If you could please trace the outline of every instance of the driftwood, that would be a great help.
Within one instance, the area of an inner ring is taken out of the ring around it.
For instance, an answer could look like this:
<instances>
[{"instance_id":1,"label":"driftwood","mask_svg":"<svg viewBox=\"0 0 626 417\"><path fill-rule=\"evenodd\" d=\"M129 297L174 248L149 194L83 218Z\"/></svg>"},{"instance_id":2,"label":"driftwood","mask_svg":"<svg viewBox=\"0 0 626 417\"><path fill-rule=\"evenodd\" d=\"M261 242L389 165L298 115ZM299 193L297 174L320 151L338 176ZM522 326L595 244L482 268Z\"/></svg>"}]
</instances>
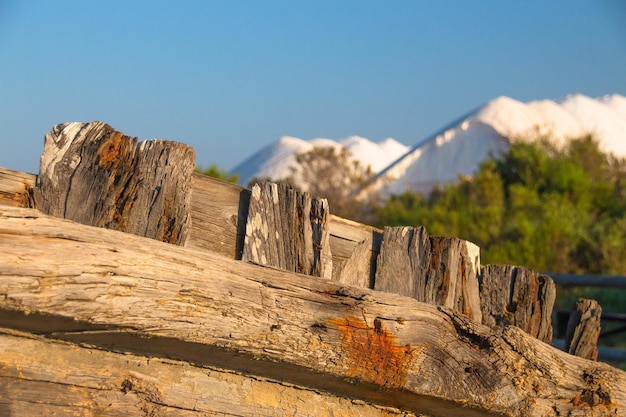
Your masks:
<instances>
[{"instance_id":1,"label":"driftwood","mask_svg":"<svg viewBox=\"0 0 626 417\"><path fill-rule=\"evenodd\" d=\"M565 337L565 350L574 355L593 360L597 360L598 354L597 344L601 329L601 318L602 310L597 301L588 299L580 298L576 303L568 321Z\"/></svg>"},{"instance_id":2,"label":"driftwood","mask_svg":"<svg viewBox=\"0 0 626 417\"><path fill-rule=\"evenodd\" d=\"M551 278L522 267L506 265L488 265L481 268L480 300L482 309L483 323L492 326L499 326L514 325L522 329L531 335L547 343L552 343L552 324L551 315L556 295L556 287Z\"/></svg>"},{"instance_id":3,"label":"driftwood","mask_svg":"<svg viewBox=\"0 0 626 417\"><path fill-rule=\"evenodd\" d=\"M604 364L585 360L554 349L513 326L493 330L445 308L428 305L406 297L337 284L271 268L248 264L210 253L204 253L114 231L99 229L49 217L30 209L0 207L0 325L102 349L159 358L168 358L272 379L318 391L434 416L483 415L534 416L580 415L591 416L614 416L626 413L626 373ZM15 379L16 360L4 357L8 365L0 367L2 386ZM40 379L18 375L19 381L34 389ZM165 376L152 382L164 392L170 381ZM17 406L19 400L10 396L8 407Z\"/></svg>"},{"instance_id":4,"label":"driftwood","mask_svg":"<svg viewBox=\"0 0 626 417\"><path fill-rule=\"evenodd\" d=\"M45 213L84 224L113 229L181 245L185 243L189 232L191 185L191 176L196 158L194 149L182 143L158 140L140 142L100 122L87 123L67 123L58 125L46 136L35 193L35 207Z\"/></svg>"},{"instance_id":5,"label":"driftwood","mask_svg":"<svg viewBox=\"0 0 626 417\"><path fill-rule=\"evenodd\" d=\"M301 192L285 184L266 183L261 185L254 185L251 192L246 228L242 260L268 266L273 266L289 271L330 279L332 275L332 260L329 243L329 234L327 225L328 211L328 203L325 199L313 198L306 192Z\"/></svg>"},{"instance_id":6,"label":"driftwood","mask_svg":"<svg viewBox=\"0 0 626 417\"><path fill-rule=\"evenodd\" d=\"M481 312L478 288L478 274L480 266L478 247L470 242L454 238L429 237L424 227L385 227L382 244L377 266L375 289L412 297L419 301L451 308L468 316L481 323Z\"/></svg>"}]
</instances>

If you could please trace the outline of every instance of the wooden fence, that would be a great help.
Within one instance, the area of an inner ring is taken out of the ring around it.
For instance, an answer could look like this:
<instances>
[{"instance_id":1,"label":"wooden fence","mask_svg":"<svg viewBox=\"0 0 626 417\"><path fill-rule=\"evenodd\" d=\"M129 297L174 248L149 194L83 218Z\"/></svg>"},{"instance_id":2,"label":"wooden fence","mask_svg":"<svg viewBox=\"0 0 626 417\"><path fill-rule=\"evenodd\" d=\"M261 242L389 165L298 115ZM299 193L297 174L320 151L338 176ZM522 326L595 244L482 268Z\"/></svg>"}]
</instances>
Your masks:
<instances>
[{"instance_id":1,"label":"wooden fence","mask_svg":"<svg viewBox=\"0 0 626 417\"><path fill-rule=\"evenodd\" d=\"M578 275L568 274L548 273L559 287L592 287L612 289L624 292L624 299L626 299L626 277L622 276L604 275ZM626 333L626 313L613 312L609 312L603 309L600 318L603 323L618 323L618 327L603 331L599 336L600 340L614 335ZM605 346L598 346L598 358L602 360L621 363L626 362L626 349L620 348L613 348ZM556 330L557 335L565 335L570 314L570 311L564 310L557 310L555 313L556 322L554 326ZM555 341L555 346L563 347L565 341Z\"/></svg>"},{"instance_id":2,"label":"wooden fence","mask_svg":"<svg viewBox=\"0 0 626 417\"><path fill-rule=\"evenodd\" d=\"M461 239L430 236L424 228L405 227L378 229L331 215L326 201L278 184L261 184L249 190L193 173L193 149L179 143L163 141L139 142L100 122L58 125L47 136L38 176L0 169L0 296L0 415L76 414L175 415L505 415L509 416L620 415L626 412L626 373L594 360L599 327L597 303L585 299L571 316L567 349L579 357L552 348L551 317L556 288L551 277L517 266L480 264L480 248Z\"/></svg>"}]
</instances>

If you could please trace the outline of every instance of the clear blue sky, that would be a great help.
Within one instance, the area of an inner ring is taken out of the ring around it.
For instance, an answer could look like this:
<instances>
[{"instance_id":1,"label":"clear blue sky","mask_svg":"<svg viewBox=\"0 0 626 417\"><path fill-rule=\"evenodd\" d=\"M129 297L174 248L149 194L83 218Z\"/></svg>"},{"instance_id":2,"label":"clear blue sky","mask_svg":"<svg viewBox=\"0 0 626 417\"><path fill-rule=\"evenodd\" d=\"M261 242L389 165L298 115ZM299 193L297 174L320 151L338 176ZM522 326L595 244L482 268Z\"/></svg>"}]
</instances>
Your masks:
<instances>
[{"instance_id":1,"label":"clear blue sky","mask_svg":"<svg viewBox=\"0 0 626 417\"><path fill-rule=\"evenodd\" d=\"M576 92L595 97L613 93L626 94L626 0L492 1L353 0L315 1L283 0L236 1L0 0L0 166L37 173L44 135L60 122L101 120L130 135L144 139L161 138L184 142L196 147L198 165L207 166L213 162L228 170L280 136L341 138L357 134L376 141L391 137L411 146L454 119L501 94L523 101L546 98L557 99Z\"/></svg>"}]
</instances>

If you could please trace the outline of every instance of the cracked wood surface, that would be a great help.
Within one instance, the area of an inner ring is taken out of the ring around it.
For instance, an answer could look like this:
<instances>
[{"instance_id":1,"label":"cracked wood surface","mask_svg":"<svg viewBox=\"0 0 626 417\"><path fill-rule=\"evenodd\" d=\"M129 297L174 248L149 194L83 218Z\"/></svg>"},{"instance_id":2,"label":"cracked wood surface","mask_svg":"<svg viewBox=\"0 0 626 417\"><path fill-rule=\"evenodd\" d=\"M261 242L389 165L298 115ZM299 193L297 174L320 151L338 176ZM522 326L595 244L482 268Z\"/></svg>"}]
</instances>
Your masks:
<instances>
[{"instance_id":1,"label":"cracked wood surface","mask_svg":"<svg viewBox=\"0 0 626 417\"><path fill-rule=\"evenodd\" d=\"M242 187L196 173L191 176L191 227L185 247L218 253L233 259L241 259L251 191ZM352 284L361 283L370 289L374 281L375 261L379 251L383 232L376 228L341 218L330 214L328 218L329 242L332 258L332 278L338 282L348 281ZM15 171L0 166L0 205L23 207L29 207L29 189L35 185L37 175ZM352 256L356 247L363 244L366 239L368 243L363 252L367 256L356 258ZM358 279L353 277L355 269L368 272L369 276Z\"/></svg>"},{"instance_id":2,"label":"cracked wood surface","mask_svg":"<svg viewBox=\"0 0 626 417\"><path fill-rule=\"evenodd\" d=\"M552 343L552 322L551 317L556 295L556 288L554 282L549 276L538 273L523 267L507 265L486 265L481 268L480 303L483 314L483 323L492 326L515 325L538 339L547 343Z\"/></svg>"},{"instance_id":3,"label":"cracked wood surface","mask_svg":"<svg viewBox=\"0 0 626 417\"><path fill-rule=\"evenodd\" d=\"M191 186L191 175L194 169L195 153L193 148L182 143L155 139L140 142L135 138L126 135L101 122L85 123L66 123L57 125L45 137L45 143L34 193L36 208L47 214L89 225L117 230L184 246L189 233Z\"/></svg>"},{"instance_id":4,"label":"cracked wood surface","mask_svg":"<svg viewBox=\"0 0 626 417\"><path fill-rule=\"evenodd\" d=\"M235 416L250 417L263 416L378 417L416 417L413 413L339 397L310 389L260 377L214 368L208 368L181 361L114 352L53 340L0 327L0 416L91 416L98 415L121 416Z\"/></svg>"},{"instance_id":5,"label":"cracked wood surface","mask_svg":"<svg viewBox=\"0 0 626 417\"><path fill-rule=\"evenodd\" d=\"M286 184L263 183L254 185L251 191L250 203L248 212L242 260L262 265L277 267L285 270L328 279L332 278L332 257L330 251L328 225L328 202L324 199L312 197L308 192L302 192Z\"/></svg>"},{"instance_id":6,"label":"cracked wood surface","mask_svg":"<svg viewBox=\"0 0 626 417\"><path fill-rule=\"evenodd\" d=\"M461 239L429 236L424 227L385 227L376 269L375 289L411 297L422 302L447 307L464 314L478 322L483 321L480 305L478 278L480 266L480 250L475 244Z\"/></svg>"},{"instance_id":7,"label":"cracked wood surface","mask_svg":"<svg viewBox=\"0 0 626 417\"><path fill-rule=\"evenodd\" d=\"M607 365L574 357L541 342L515 327L490 329L447 309L424 304L410 298L335 283L235 261L213 253L204 253L110 230L98 229L43 215L32 209L0 207L0 325L94 346L106 350L182 360L204 366L215 366L378 404L435 416L478 415L538 416L578 415L593 416L625 415L626 409L626 373Z\"/></svg>"}]
</instances>

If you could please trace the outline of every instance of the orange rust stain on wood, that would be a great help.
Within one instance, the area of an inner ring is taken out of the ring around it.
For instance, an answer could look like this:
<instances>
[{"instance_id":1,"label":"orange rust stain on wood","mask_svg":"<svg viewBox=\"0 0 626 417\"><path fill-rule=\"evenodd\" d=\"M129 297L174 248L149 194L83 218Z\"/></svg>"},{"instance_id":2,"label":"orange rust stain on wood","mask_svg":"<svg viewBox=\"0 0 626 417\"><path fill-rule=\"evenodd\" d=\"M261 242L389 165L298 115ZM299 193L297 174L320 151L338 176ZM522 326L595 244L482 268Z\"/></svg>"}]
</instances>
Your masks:
<instances>
[{"instance_id":1,"label":"orange rust stain on wood","mask_svg":"<svg viewBox=\"0 0 626 417\"><path fill-rule=\"evenodd\" d=\"M378 319L374 319L374 327L369 327L364 320L353 317L338 318L330 321L330 325L336 328L340 331L342 339L342 346L348 356L349 362L348 374L352 377L389 388L400 388L405 385L407 365L412 356L412 349L408 346L398 345L395 336L385 328L383 322Z\"/></svg>"},{"instance_id":2,"label":"orange rust stain on wood","mask_svg":"<svg viewBox=\"0 0 626 417\"><path fill-rule=\"evenodd\" d=\"M13 206L18 207L22 207L29 208L27 193L25 190L24 193L17 193L6 192L0 191L0 198L1 204Z\"/></svg>"},{"instance_id":3,"label":"orange rust stain on wood","mask_svg":"<svg viewBox=\"0 0 626 417\"><path fill-rule=\"evenodd\" d=\"M119 162L121 154L127 151L127 144L124 135L120 132L115 131L111 133L109 137L105 139L98 150L99 160L99 164L109 170L113 169Z\"/></svg>"}]
</instances>

